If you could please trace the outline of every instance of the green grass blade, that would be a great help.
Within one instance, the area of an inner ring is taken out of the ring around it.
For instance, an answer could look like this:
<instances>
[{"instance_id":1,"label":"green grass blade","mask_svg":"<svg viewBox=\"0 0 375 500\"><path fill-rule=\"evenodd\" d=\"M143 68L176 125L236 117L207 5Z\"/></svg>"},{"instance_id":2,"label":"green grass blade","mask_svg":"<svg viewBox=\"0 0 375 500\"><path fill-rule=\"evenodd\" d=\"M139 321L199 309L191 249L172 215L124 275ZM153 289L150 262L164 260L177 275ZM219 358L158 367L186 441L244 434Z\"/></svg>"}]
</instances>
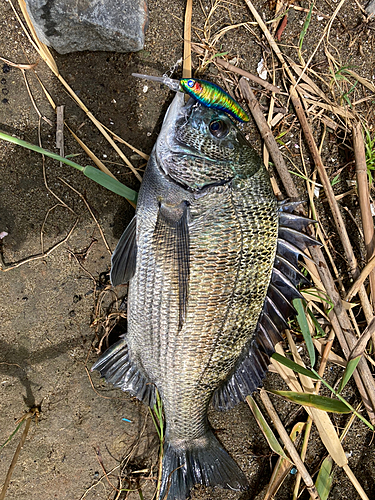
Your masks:
<instances>
[{"instance_id":1,"label":"green grass blade","mask_svg":"<svg viewBox=\"0 0 375 500\"><path fill-rule=\"evenodd\" d=\"M272 450L290 463L291 461L287 456L284 451L273 432L258 407L254 399L249 395L246 400L252 412L269 445Z\"/></svg>"},{"instance_id":2,"label":"green grass blade","mask_svg":"<svg viewBox=\"0 0 375 500\"><path fill-rule=\"evenodd\" d=\"M15 137L9 135L5 133L0 131L0 138L7 141L21 146L25 148L36 152L52 158L58 161L62 162L79 170L82 171L84 170L84 167L76 163L57 154L53 153L38 146L27 142Z\"/></svg>"},{"instance_id":3,"label":"green grass blade","mask_svg":"<svg viewBox=\"0 0 375 500\"><path fill-rule=\"evenodd\" d=\"M272 393L283 397L292 402L300 405L313 407L327 412L340 413L351 413L351 410L342 402L338 400L323 396L321 396L309 393L288 391L284 391L270 390Z\"/></svg>"},{"instance_id":4,"label":"green grass blade","mask_svg":"<svg viewBox=\"0 0 375 500\"><path fill-rule=\"evenodd\" d=\"M361 356L356 356L358 357L349 360L348 362L341 381L337 392L340 394L348 382L356 368L361 358Z\"/></svg>"},{"instance_id":5,"label":"green grass blade","mask_svg":"<svg viewBox=\"0 0 375 500\"><path fill-rule=\"evenodd\" d=\"M296 318L298 322L305 341L308 352L310 358L311 366L314 367L316 359L315 354L315 350L310 332L304 307L302 300L298 298L293 300L293 304L298 313Z\"/></svg>"},{"instance_id":6,"label":"green grass blade","mask_svg":"<svg viewBox=\"0 0 375 500\"><path fill-rule=\"evenodd\" d=\"M320 468L315 485L318 492L321 500L327 500L329 494L332 486L333 479L332 470L333 464L333 460L330 455L324 459L324 460Z\"/></svg>"},{"instance_id":7,"label":"green grass blade","mask_svg":"<svg viewBox=\"0 0 375 500\"><path fill-rule=\"evenodd\" d=\"M68 159L44 149L40 147L9 135L0 131L0 139L8 141L49 157L65 164L71 166L84 173L85 176L111 191L133 202L136 202L138 193L95 167L89 166L84 167Z\"/></svg>"},{"instance_id":8,"label":"green grass blade","mask_svg":"<svg viewBox=\"0 0 375 500\"><path fill-rule=\"evenodd\" d=\"M24 422L24 420L22 420L17 426L16 428L10 435L5 442L1 445L0 449L4 448L11 440L20 428Z\"/></svg>"},{"instance_id":9,"label":"green grass blade","mask_svg":"<svg viewBox=\"0 0 375 500\"><path fill-rule=\"evenodd\" d=\"M305 20L302 30L300 34L299 41L299 51L301 51L304 39L311 21L312 12L314 4L314 2L312 2L308 13Z\"/></svg>"},{"instance_id":10,"label":"green grass blade","mask_svg":"<svg viewBox=\"0 0 375 500\"><path fill-rule=\"evenodd\" d=\"M138 196L137 192L127 187L117 180L98 169L94 167L90 166L86 166L83 170L84 175L94 181L111 191L131 201L136 202Z\"/></svg>"},{"instance_id":11,"label":"green grass blade","mask_svg":"<svg viewBox=\"0 0 375 500\"><path fill-rule=\"evenodd\" d=\"M320 377L318 375L303 367L291 360L277 353L272 354L272 358L296 372L306 376L314 380L320 380Z\"/></svg>"},{"instance_id":12,"label":"green grass blade","mask_svg":"<svg viewBox=\"0 0 375 500\"><path fill-rule=\"evenodd\" d=\"M314 338L324 338L326 335L324 331L313 313L308 307L306 310L314 324L315 327L317 331L317 334L315 334Z\"/></svg>"}]
</instances>

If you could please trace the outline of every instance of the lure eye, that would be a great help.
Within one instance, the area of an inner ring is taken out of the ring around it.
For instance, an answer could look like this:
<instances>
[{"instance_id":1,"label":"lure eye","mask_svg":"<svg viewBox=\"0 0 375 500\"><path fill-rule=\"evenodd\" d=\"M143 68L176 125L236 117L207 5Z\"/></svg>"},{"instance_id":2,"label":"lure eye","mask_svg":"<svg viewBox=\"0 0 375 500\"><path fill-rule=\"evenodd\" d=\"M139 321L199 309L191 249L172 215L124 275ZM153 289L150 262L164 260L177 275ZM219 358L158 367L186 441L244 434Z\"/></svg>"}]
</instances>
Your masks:
<instances>
[{"instance_id":1,"label":"lure eye","mask_svg":"<svg viewBox=\"0 0 375 500\"><path fill-rule=\"evenodd\" d=\"M195 83L195 81L191 79L190 78L187 82L187 84L189 88L193 88Z\"/></svg>"},{"instance_id":2,"label":"lure eye","mask_svg":"<svg viewBox=\"0 0 375 500\"><path fill-rule=\"evenodd\" d=\"M222 120L213 120L209 125L209 129L212 135L216 138L221 139L227 136L229 132L229 128L227 124Z\"/></svg>"}]
</instances>

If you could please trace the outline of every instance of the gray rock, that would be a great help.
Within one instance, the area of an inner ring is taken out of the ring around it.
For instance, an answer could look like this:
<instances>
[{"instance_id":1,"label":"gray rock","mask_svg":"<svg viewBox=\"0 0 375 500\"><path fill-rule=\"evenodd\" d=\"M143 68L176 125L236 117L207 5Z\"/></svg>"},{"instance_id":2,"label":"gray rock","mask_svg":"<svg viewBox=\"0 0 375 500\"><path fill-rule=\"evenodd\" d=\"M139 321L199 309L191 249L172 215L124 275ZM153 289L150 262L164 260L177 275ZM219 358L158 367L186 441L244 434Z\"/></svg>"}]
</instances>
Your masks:
<instances>
[{"instance_id":1,"label":"gray rock","mask_svg":"<svg viewBox=\"0 0 375 500\"><path fill-rule=\"evenodd\" d=\"M138 51L143 48L145 31L148 24L148 12L146 0L74 0L26 0L27 9L39 38L45 44L52 47L61 54L77 51L105 51L128 52Z\"/></svg>"},{"instance_id":2,"label":"gray rock","mask_svg":"<svg viewBox=\"0 0 375 500\"><path fill-rule=\"evenodd\" d=\"M368 15L373 19L373 18L375 14L375 0L371 0L366 7L366 9L365 9Z\"/></svg>"}]
</instances>

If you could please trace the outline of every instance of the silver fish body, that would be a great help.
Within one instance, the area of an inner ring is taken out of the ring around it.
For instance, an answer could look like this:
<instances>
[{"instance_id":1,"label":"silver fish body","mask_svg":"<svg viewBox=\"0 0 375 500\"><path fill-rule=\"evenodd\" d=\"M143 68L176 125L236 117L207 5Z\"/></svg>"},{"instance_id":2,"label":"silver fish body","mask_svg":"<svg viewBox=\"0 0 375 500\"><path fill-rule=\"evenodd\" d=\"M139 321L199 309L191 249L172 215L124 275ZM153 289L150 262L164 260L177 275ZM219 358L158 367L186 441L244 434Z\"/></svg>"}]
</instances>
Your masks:
<instances>
[{"instance_id":1,"label":"silver fish body","mask_svg":"<svg viewBox=\"0 0 375 500\"><path fill-rule=\"evenodd\" d=\"M151 405L155 403L155 388L161 396L165 413L166 431L161 498L184 500L194 484L217 485L239 490L246 488L247 482L242 472L213 435L207 419L207 408L214 394L218 407L231 407L258 386L267 368L267 364L258 353L259 344L254 344L260 316L274 324L264 307L273 269L278 242L279 212L267 171L258 156L239 130L225 114L192 101L184 105L184 95L178 92L168 111L145 173L141 188L135 217L120 240L112 259L111 281L115 285L129 280L128 311L128 330L123 339L105 353L94 366L110 382ZM278 337L262 343L271 351Z\"/></svg>"}]
</instances>

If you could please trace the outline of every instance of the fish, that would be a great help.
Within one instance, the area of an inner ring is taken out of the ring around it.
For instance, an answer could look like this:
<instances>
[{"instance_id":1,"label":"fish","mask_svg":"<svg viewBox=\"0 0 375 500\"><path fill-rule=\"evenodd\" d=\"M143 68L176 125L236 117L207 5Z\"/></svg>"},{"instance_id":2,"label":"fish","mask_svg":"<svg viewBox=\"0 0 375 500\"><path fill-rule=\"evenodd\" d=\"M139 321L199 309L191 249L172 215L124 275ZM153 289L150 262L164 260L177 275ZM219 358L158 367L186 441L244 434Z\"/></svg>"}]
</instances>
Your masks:
<instances>
[{"instance_id":1,"label":"fish","mask_svg":"<svg viewBox=\"0 0 375 500\"><path fill-rule=\"evenodd\" d=\"M250 118L244 109L226 92L219 86L209 81L199 79L185 78L178 80L167 77L166 76L160 77L149 75L133 73L132 76L149 80L161 82L170 88L175 91L182 91L189 95L206 106L223 111L227 113L240 122L248 122Z\"/></svg>"},{"instance_id":2,"label":"fish","mask_svg":"<svg viewBox=\"0 0 375 500\"><path fill-rule=\"evenodd\" d=\"M219 410L230 409L250 395L261 385L276 345L282 339L281 331L287 327L287 319L295 313L293 298L303 298L296 286L307 281L298 268L299 258L307 247L317 242L304 231L312 220L294 214L293 210L300 202L279 204L274 195L267 170L256 152L227 114L193 99L185 103L184 93L177 92L165 116L161 130L148 162L141 186L135 215L121 237L112 257L110 278L113 286L128 283L127 332L99 358L93 367L110 383L153 407L158 393L162 401L165 419L165 439L159 500L186 500L195 484L241 491L248 489L247 477L215 436L207 417L207 410L211 403Z\"/></svg>"}]
</instances>

